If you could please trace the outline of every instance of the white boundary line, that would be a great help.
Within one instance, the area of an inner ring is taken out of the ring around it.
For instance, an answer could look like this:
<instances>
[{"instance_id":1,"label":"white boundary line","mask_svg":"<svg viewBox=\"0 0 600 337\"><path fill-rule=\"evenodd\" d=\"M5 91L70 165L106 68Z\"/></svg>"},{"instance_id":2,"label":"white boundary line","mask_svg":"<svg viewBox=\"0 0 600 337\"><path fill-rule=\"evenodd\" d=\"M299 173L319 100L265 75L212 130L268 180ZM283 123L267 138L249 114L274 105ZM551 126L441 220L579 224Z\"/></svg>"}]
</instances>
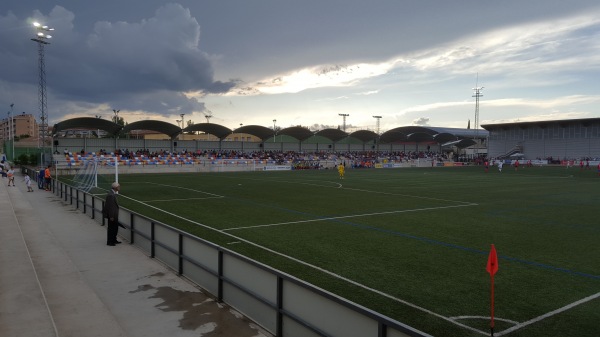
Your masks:
<instances>
[{"instance_id":1,"label":"white boundary line","mask_svg":"<svg viewBox=\"0 0 600 337\"><path fill-rule=\"evenodd\" d=\"M447 202L469 204L473 204L470 202L453 200L437 198L402 194L386 192L368 190L344 187L339 183L328 181L321 181L324 183L330 183L339 185L337 186L329 186L299 182L283 180L265 179L248 179L250 180L263 181L267 181L279 183L297 184L314 186L328 188L344 189L352 191L356 191L368 193L382 194L387 195L409 197L419 199L423 199Z\"/></svg>"},{"instance_id":2,"label":"white boundary line","mask_svg":"<svg viewBox=\"0 0 600 337\"><path fill-rule=\"evenodd\" d=\"M223 232L228 231L244 229L249 229L265 227L279 226L283 225L305 223L312 222L333 220L359 217L379 215L390 214L413 212L426 211L451 208L474 206L479 204L468 204L448 206L433 207L416 209L402 210L382 212L359 214L343 216L323 218L312 219L308 220L303 220L271 224L252 226L232 228L222 229Z\"/></svg>"},{"instance_id":3,"label":"white boundary line","mask_svg":"<svg viewBox=\"0 0 600 337\"><path fill-rule=\"evenodd\" d=\"M367 286L307 262L279 252L226 232L229 230L242 229L238 228L219 230L214 228L153 206L127 196L121 195L126 198L167 214L216 232L229 236L239 241L235 244L243 242L276 255L281 256L290 260L314 269L336 278L410 307L426 313L453 324L482 335L487 336L489 332L480 330L456 321L456 319L465 318L478 318L478 316L463 316L447 317L420 306L401 299L381 291ZM499 337L550 317L584 303L600 297L600 292L558 309L532 319L522 323L518 323L507 319L494 318L499 321L504 321L518 324L495 334ZM415 198L419 198L452 202L464 203L464 205L458 205L410 210L396 211L358 215L344 216L325 219L317 219L285 223L246 227L247 228L253 228L298 223L344 218L373 215L417 211L431 209L452 208L479 205L474 203L416 196ZM378 193L405 196L410 196L406 195L347 188L350 190L355 190L372 193ZM197 190L164 184L154 183L149 183L170 187L180 188L195 191Z\"/></svg>"},{"instance_id":4,"label":"white boundary line","mask_svg":"<svg viewBox=\"0 0 600 337\"><path fill-rule=\"evenodd\" d=\"M485 332L453 320L447 317L432 311L378 290L367 286L327 270L299 259L293 257L274 250L245 239L200 223L151 205L147 204L144 202L122 195L121 196L162 212L169 215L186 221L216 232L229 236L234 239L248 244L271 253L285 258L303 265L312 268L328 275L382 296L434 316L441 319L464 328L483 335L487 335L487 332Z\"/></svg>"},{"instance_id":5,"label":"white boundary line","mask_svg":"<svg viewBox=\"0 0 600 337\"><path fill-rule=\"evenodd\" d=\"M219 197L215 196L213 197L195 198L190 198L172 199L164 199L146 200L143 202L161 202L178 201L197 200L216 199L224 198L223 196Z\"/></svg>"},{"instance_id":6,"label":"white boundary line","mask_svg":"<svg viewBox=\"0 0 600 337\"><path fill-rule=\"evenodd\" d=\"M532 324L570 309L579 305L590 301L599 297L600 297L600 292L589 296L560 308L542 315L534 318L522 323L520 323L512 327L502 331L496 334L498 336L502 336L509 333L517 330Z\"/></svg>"},{"instance_id":7,"label":"white boundary line","mask_svg":"<svg viewBox=\"0 0 600 337\"><path fill-rule=\"evenodd\" d=\"M448 317L453 320L468 319L479 319L484 320L482 319L489 320L492 318L489 316L456 316L452 317ZM517 325L517 324L521 324L519 322L507 319L499 318L495 317L494 320L499 321L506 322Z\"/></svg>"}]
</instances>

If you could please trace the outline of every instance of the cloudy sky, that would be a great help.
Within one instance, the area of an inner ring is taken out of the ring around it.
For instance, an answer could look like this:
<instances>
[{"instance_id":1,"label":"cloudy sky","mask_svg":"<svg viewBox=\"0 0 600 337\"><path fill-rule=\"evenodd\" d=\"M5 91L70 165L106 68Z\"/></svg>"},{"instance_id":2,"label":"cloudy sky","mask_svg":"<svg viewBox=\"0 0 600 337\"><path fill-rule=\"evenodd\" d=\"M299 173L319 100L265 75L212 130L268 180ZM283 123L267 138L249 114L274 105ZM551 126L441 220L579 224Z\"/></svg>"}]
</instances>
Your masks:
<instances>
[{"instance_id":1,"label":"cloudy sky","mask_svg":"<svg viewBox=\"0 0 600 337\"><path fill-rule=\"evenodd\" d=\"M473 0L450 1L440 0L231 0L209 1L110 0L96 1L66 0L3 0L0 7L0 104L7 112L13 102L15 113L26 112L38 115L38 58L33 20L56 28L45 52L49 120L51 125L68 118L99 115L108 120L117 108L128 123L153 118L176 124L182 113L186 121L206 122L205 114L214 116L209 121L235 129L239 124L272 127L275 118L277 127L300 125L318 129L342 125L340 114L347 114L348 132L354 128L376 130L376 115L381 117L381 131L408 125L466 128L469 119L474 126L475 111L474 86L483 87L480 103L480 124L538 120L600 117L600 2L596 0L507 0L503 1Z\"/></svg>"}]
</instances>

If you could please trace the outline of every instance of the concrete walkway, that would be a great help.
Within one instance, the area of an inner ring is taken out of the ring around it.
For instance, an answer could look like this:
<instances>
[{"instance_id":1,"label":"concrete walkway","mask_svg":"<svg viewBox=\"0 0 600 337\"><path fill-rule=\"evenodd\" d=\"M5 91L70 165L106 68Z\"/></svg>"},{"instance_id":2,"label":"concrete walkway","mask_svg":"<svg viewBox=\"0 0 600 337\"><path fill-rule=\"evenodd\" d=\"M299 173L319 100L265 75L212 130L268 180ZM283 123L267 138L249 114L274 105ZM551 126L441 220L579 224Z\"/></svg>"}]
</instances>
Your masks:
<instances>
[{"instance_id":1,"label":"concrete walkway","mask_svg":"<svg viewBox=\"0 0 600 337\"><path fill-rule=\"evenodd\" d=\"M34 187L34 192L28 192L21 175L17 174L15 180L17 187L7 187L7 178L0 179L0 337L54 336L58 337L115 336L167 336L171 337L206 336L266 337L270 335L227 306L216 302L192 284L120 238L123 243L114 247L106 246L106 228L66 204L49 192Z\"/></svg>"}]
</instances>

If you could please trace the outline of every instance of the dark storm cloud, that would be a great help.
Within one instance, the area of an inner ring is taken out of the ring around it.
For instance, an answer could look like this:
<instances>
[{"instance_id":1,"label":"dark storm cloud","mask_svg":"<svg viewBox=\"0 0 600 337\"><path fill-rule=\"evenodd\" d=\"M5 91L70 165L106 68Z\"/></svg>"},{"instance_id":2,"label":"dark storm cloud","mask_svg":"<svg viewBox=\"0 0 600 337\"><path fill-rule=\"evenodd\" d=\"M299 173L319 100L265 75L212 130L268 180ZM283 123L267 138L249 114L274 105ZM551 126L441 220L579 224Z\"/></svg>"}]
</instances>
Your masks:
<instances>
[{"instance_id":1,"label":"dark storm cloud","mask_svg":"<svg viewBox=\"0 0 600 337\"><path fill-rule=\"evenodd\" d=\"M3 61L0 66L3 80L37 86L35 44L29 40L35 33L31 27L32 18L56 29L50 45L46 46L46 69L49 94L58 99L63 100L113 104L126 101L139 102L139 106L130 102L132 111L150 108L152 112L165 111L157 101L168 102L170 106L178 106L182 110L193 110L204 105L179 93L188 92L225 93L236 84L232 82L215 81L211 56L200 49L200 25L187 9L177 4L167 4L157 9L153 17L133 22L114 22L102 21L96 22L91 33L79 34L75 23L76 14L60 6L54 7L47 16L35 11L30 18L17 17L11 11L0 17L0 37L4 44L0 56ZM151 99L152 94L158 96Z\"/></svg>"}]
</instances>

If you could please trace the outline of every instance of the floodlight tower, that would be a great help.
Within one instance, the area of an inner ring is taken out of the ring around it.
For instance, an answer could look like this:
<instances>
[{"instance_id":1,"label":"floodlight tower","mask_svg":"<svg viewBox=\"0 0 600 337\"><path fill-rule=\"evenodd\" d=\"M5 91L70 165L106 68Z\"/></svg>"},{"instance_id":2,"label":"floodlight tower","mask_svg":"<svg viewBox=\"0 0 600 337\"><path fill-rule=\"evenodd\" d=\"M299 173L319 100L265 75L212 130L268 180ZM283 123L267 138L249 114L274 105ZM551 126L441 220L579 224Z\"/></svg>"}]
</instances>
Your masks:
<instances>
[{"instance_id":1,"label":"floodlight tower","mask_svg":"<svg viewBox=\"0 0 600 337\"><path fill-rule=\"evenodd\" d=\"M380 118L381 120L382 116L373 116L371 117L376 118L376 127L377 133L379 136L380 132Z\"/></svg>"},{"instance_id":2,"label":"floodlight tower","mask_svg":"<svg viewBox=\"0 0 600 337\"><path fill-rule=\"evenodd\" d=\"M478 140L479 118L479 98L483 96L482 91L484 87L477 87L477 83L475 88L473 88L474 93L472 97L475 97L476 100L475 115L474 127L475 131L475 156L478 156Z\"/></svg>"},{"instance_id":3,"label":"floodlight tower","mask_svg":"<svg viewBox=\"0 0 600 337\"><path fill-rule=\"evenodd\" d=\"M46 85L45 61L44 58L44 46L51 43L47 41L53 37L46 33L54 30L54 29L36 22L32 23L37 31L36 37L31 39L38 44L38 52L39 60L38 64L39 74L39 78L38 97L41 123L40 125L41 131L39 140L41 144L42 153L44 153L47 144L48 130L47 100ZM45 165L44 160L45 159L42 154L42 164Z\"/></svg>"},{"instance_id":4,"label":"floodlight tower","mask_svg":"<svg viewBox=\"0 0 600 337\"><path fill-rule=\"evenodd\" d=\"M184 125L185 121L184 118L185 114L180 114L181 120L181 128L184 129Z\"/></svg>"},{"instance_id":5,"label":"floodlight tower","mask_svg":"<svg viewBox=\"0 0 600 337\"><path fill-rule=\"evenodd\" d=\"M208 113L204 113L205 117L207 121L207 124L210 123L210 118L212 118L213 117L212 112L211 110L207 109L206 109Z\"/></svg>"},{"instance_id":6,"label":"floodlight tower","mask_svg":"<svg viewBox=\"0 0 600 337\"><path fill-rule=\"evenodd\" d=\"M273 120L273 126L274 124L273 131L274 131L273 142L275 142L275 137L277 132L276 131L276 121L278 120L274 119Z\"/></svg>"},{"instance_id":7,"label":"floodlight tower","mask_svg":"<svg viewBox=\"0 0 600 337\"><path fill-rule=\"evenodd\" d=\"M338 114L338 115L343 117L343 130L345 133L346 129L346 117L350 116L348 115L350 114Z\"/></svg>"},{"instance_id":8,"label":"floodlight tower","mask_svg":"<svg viewBox=\"0 0 600 337\"><path fill-rule=\"evenodd\" d=\"M114 122L115 124L119 124L119 120L118 115L120 111L121 110L114 109L112 110L114 114Z\"/></svg>"}]
</instances>

